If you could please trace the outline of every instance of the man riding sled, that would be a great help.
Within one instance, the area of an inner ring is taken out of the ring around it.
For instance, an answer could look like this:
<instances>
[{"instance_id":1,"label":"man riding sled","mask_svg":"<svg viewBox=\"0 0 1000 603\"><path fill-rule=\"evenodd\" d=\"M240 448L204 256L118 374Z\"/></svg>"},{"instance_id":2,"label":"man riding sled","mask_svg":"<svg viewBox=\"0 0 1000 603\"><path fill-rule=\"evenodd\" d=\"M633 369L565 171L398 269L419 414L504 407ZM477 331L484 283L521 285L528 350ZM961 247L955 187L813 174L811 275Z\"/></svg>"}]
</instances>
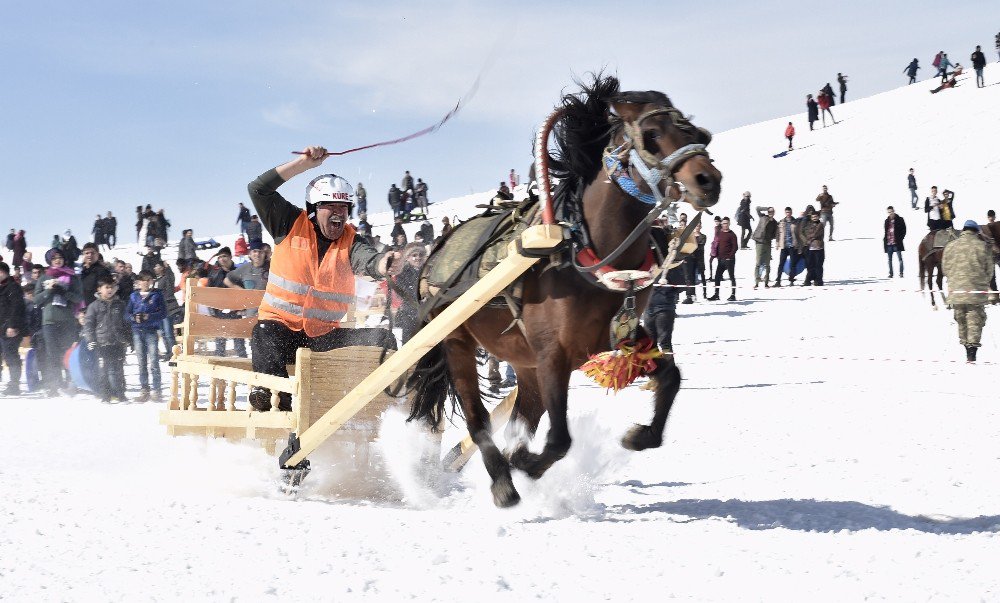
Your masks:
<instances>
[{"instance_id":1,"label":"man riding sled","mask_svg":"<svg viewBox=\"0 0 1000 603\"><path fill-rule=\"evenodd\" d=\"M287 377L286 365L294 362L296 350L303 347L318 351L358 345L396 349L395 339L388 330L375 328L341 329L340 324L355 300L355 274L379 280L384 278L390 263L399 254L379 253L347 221L354 204L354 190L345 179L334 174L317 176L307 185L305 211L290 203L276 191L279 186L293 177L322 164L327 154L324 147L308 147L296 159L263 173L248 186L249 195L264 227L274 239L275 244L265 293L251 338L252 360L254 372ZM270 390L260 387L252 387L248 401L255 411L270 411ZM278 410L291 411L291 395L281 393Z\"/></svg>"}]
</instances>

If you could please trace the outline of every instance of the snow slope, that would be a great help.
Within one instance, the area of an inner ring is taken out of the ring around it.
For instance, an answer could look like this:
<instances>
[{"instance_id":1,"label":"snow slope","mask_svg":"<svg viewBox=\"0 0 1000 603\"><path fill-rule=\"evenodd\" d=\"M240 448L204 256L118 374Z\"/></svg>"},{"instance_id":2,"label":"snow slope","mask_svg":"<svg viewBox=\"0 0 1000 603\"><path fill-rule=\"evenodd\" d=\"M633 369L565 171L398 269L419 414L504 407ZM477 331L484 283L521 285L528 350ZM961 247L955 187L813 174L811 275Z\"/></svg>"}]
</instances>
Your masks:
<instances>
[{"instance_id":1,"label":"snow slope","mask_svg":"<svg viewBox=\"0 0 1000 603\"><path fill-rule=\"evenodd\" d=\"M990 306L980 365L966 366L949 312L934 312L916 290L915 250L925 214L907 209L906 170L915 166L922 195L932 183L955 190L958 216L982 219L995 194L999 121L989 114L1000 101L1000 85L978 90L965 78L959 88L931 96L930 81L833 108L841 124L811 133L796 115L798 151L778 160L786 117L717 135L711 150L725 176L722 213L731 213L745 188L761 203L802 208L825 182L839 201L836 241L828 246L827 288L748 289L753 253L738 254L739 302L681 306L675 340L684 380L662 448L637 454L621 450L616 440L632 422L648 419L651 396L635 387L611 397L576 374L572 382L571 427L575 440L569 456L537 482L516 476L524 501L512 510L493 509L480 459L438 493L422 485L409 468L422 446L398 414L386 417L381 444L402 499L372 501L336 495L329 466L318 465L298 500L288 500L273 492L276 463L255 446L165 436L152 405L107 407L87 397L0 399L3 461L0 468L0 597L18 601L205 600L630 600L639 595L686 600L997 600L1000 516L1000 420L996 392L999 314ZM910 225L907 277L887 280L880 240L884 205L895 204ZM438 206L466 216L473 199ZM1000 68L989 66L987 83L1000 81ZM448 429L446 445L460 436L460 429Z\"/></svg>"}]
</instances>

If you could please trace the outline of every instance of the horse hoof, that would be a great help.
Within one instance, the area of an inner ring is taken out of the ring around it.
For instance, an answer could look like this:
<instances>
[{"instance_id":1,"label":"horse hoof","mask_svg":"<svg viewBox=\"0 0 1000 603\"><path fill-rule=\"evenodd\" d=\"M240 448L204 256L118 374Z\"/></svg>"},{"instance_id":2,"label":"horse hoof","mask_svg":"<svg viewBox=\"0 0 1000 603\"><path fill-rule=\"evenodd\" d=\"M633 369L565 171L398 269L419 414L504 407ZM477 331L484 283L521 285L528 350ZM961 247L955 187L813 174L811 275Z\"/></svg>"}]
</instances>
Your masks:
<instances>
[{"instance_id":1,"label":"horse hoof","mask_svg":"<svg viewBox=\"0 0 1000 603\"><path fill-rule=\"evenodd\" d=\"M628 450L637 451L641 451L650 448L656 448L662 446L662 434L658 435L654 434L651 426L643 425L635 425L622 438L621 445Z\"/></svg>"},{"instance_id":2,"label":"horse hoof","mask_svg":"<svg viewBox=\"0 0 1000 603\"><path fill-rule=\"evenodd\" d=\"M520 497L513 484L510 475L506 475L498 478L491 486L491 490L496 507L501 508L507 508L516 505L520 502Z\"/></svg>"},{"instance_id":3,"label":"horse hoof","mask_svg":"<svg viewBox=\"0 0 1000 603\"><path fill-rule=\"evenodd\" d=\"M547 467L542 465L540 455L530 452L524 444L517 447L511 455L509 461L512 467L522 471L532 478L537 480L543 475Z\"/></svg>"}]
</instances>

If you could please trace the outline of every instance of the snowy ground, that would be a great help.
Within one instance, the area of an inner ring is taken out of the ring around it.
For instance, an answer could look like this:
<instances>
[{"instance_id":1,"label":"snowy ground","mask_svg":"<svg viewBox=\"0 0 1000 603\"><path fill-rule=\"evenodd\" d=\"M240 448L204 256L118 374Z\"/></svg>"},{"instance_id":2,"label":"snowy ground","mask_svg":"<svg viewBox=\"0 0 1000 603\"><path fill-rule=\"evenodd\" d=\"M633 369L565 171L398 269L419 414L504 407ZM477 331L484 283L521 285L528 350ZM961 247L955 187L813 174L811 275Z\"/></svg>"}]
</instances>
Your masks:
<instances>
[{"instance_id":1,"label":"snowy ground","mask_svg":"<svg viewBox=\"0 0 1000 603\"><path fill-rule=\"evenodd\" d=\"M960 218L984 216L988 197L961 192L995 176L983 167L995 162L996 119L975 128L970 108L995 107L1000 86L978 91L969 80L962 87L931 97L926 83L846 105L843 124L805 138L838 160L821 174L806 152L772 160L781 147L780 129L764 123L717 136L719 166L727 176L725 202L734 205L743 188L759 191L763 202L802 208L826 181L846 209L828 250L826 288L739 289L737 302L681 306L675 340L684 379L662 448L637 454L622 450L616 440L632 422L648 419L650 395L633 387L613 397L577 376L571 398L573 450L538 483L516 476L524 502L510 511L493 509L480 459L438 493L423 486L406 466L419 454L420 440L397 416L386 417L382 440L388 464L402 494L401 500L370 501L336 495L330 468L319 466L296 501L274 493L275 462L255 446L165 436L154 405L106 406L88 397L1 399L4 460L0 467L0 597L26 601L163 599L256 600L628 600L638 595L693 600L996 600L1000 593L995 561L1000 558L1000 419L996 391L1000 313L991 306L978 366L967 366L948 311L933 312L916 289L916 248L924 213L900 209L909 224L907 278L888 281L881 248L881 222L887 201L904 206L906 160L885 168L893 197L849 191L838 171L867 174L850 153L864 136L882 141L870 154L894 157L904 148L885 131L869 126L889 120L888 106L927 112L939 101L955 104L947 116L966 115L957 152L982 159L971 175L943 174L938 184L956 189ZM783 169L787 194L772 181L753 182L753 166L769 176ZM942 151L929 146L921 151L917 178ZM738 275L751 273L752 251L738 253Z\"/></svg>"}]
</instances>

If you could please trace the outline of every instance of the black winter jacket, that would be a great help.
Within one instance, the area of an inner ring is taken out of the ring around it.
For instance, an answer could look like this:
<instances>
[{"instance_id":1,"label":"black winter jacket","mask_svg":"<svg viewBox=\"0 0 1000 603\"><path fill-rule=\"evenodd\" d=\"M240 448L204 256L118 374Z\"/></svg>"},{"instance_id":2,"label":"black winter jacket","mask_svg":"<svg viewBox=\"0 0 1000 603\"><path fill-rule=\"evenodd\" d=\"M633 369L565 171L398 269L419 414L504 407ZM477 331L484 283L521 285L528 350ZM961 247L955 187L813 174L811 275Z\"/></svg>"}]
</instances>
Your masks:
<instances>
[{"instance_id":1,"label":"black winter jacket","mask_svg":"<svg viewBox=\"0 0 1000 603\"><path fill-rule=\"evenodd\" d=\"M88 267L81 267L79 276L82 288L84 304L88 306L95 300L95 296L98 286L98 281L102 276L111 275L113 272L100 262L96 262Z\"/></svg>"},{"instance_id":2,"label":"black winter jacket","mask_svg":"<svg viewBox=\"0 0 1000 603\"><path fill-rule=\"evenodd\" d=\"M898 251L904 251L904 238L906 234L906 227L904 219L898 214L894 216L894 235L896 242L896 247ZM884 222L884 235L883 239L884 251L888 254L888 234L890 222L888 216Z\"/></svg>"},{"instance_id":3,"label":"black winter jacket","mask_svg":"<svg viewBox=\"0 0 1000 603\"><path fill-rule=\"evenodd\" d=\"M9 277L0 283L0 337L6 337L6 332L8 328L16 329L20 335L25 335L26 319L26 312L23 289L13 278Z\"/></svg>"},{"instance_id":4,"label":"black winter jacket","mask_svg":"<svg viewBox=\"0 0 1000 603\"><path fill-rule=\"evenodd\" d=\"M84 324L84 337L88 343L92 342L100 346L124 345L132 340L132 330L126 318L126 304L120 299L115 297L108 301L97 299L87 308Z\"/></svg>"}]
</instances>

